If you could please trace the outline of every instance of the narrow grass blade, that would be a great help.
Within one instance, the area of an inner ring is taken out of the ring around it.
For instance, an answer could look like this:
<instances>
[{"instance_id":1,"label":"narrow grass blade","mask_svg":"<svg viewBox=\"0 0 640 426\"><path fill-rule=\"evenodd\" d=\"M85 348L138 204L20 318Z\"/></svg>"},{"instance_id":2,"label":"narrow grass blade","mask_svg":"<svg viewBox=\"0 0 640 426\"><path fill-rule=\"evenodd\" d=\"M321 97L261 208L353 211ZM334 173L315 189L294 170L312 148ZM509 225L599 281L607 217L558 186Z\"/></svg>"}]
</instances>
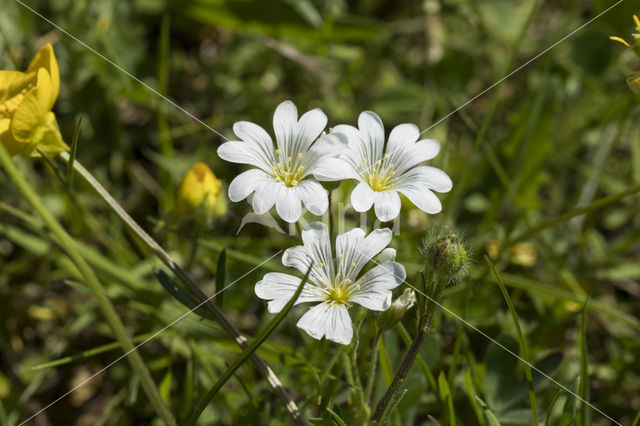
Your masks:
<instances>
[{"instance_id":1,"label":"narrow grass blade","mask_svg":"<svg viewBox=\"0 0 640 426\"><path fill-rule=\"evenodd\" d=\"M586 425L591 424L589 406L585 401L589 401L589 379L587 353L586 328L588 308L587 299L584 304L582 312L579 341L580 345L579 351L580 357L580 370L579 393L581 400L580 421L577 423Z\"/></svg>"},{"instance_id":2,"label":"narrow grass blade","mask_svg":"<svg viewBox=\"0 0 640 426\"><path fill-rule=\"evenodd\" d=\"M275 316L265 328L243 352L240 356L223 374L208 393L201 401L186 422L186 426L190 426L194 425L201 414L222 387L242 364L250 357L271 334L285 317L293 306L304 287L307 281L312 265L310 265L305 275L293 296L280 312Z\"/></svg>"},{"instance_id":3,"label":"narrow grass blade","mask_svg":"<svg viewBox=\"0 0 640 426\"><path fill-rule=\"evenodd\" d=\"M38 370L55 367L71 363L75 361L84 359L121 348L120 342L114 342L84 351L74 355L68 356L34 366L30 370ZM151 338L155 333L147 333L139 335L131 337L132 342L137 343ZM166 335L162 337L166 337Z\"/></svg>"},{"instance_id":4,"label":"narrow grass blade","mask_svg":"<svg viewBox=\"0 0 640 426\"><path fill-rule=\"evenodd\" d=\"M346 424L338 414L330 408L328 407L326 407L326 411L330 414L333 421L339 426L347 426Z\"/></svg>"},{"instance_id":5,"label":"narrow grass blade","mask_svg":"<svg viewBox=\"0 0 640 426\"><path fill-rule=\"evenodd\" d=\"M638 426L640 423L640 410L639 410L631 426Z\"/></svg>"},{"instance_id":6,"label":"narrow grass blade","mask_svg":"<svg viewBox=\"0 0 640 426\"><path fill-rule=\"evenodd\" d=\"M529 238L541 231L545 229L566 221L576 216L586 214L604 207L617 201L629 195L635 194L640 191L640 184L637 184L623 191L617 193L597 200L585 206L575 208L555 218L543 222L533 227L514 238L510 240L505 244L505 248Z\"/></svg>"},{"instance_id":7,"label":"narrow grass blade","mask_svg":"<svg viewBox=\"0 0 640 426\"><path fill-rule=\"evenodd\" d=\"M211 314L197 299L184 289L179 286L167 273L162 270L158 270L155 274L158 280L166 291L175 299L198 315L215 320L215 319Z\"/></svg>"},{"instance_id":8,"label":"narrow grass blade","mask_svg":"<svg viewBox=\"0 0 640 426\"><path fill-rule=\"evenodd\" d=\"M449 419L449 423L451 426L455 426L455 413L453 405L452 396L449 385L445 376L443 372L441 372L438 378L438 390L441 400L443 404L443 409L448 415Z\"/></svg>"},{"instance_id":9,"label":"narrow grass blade","mask_svg":"<svg viewBox=\"0 0 640 426\"><path fill-rule=\"evenodd\" d=\"M216 274L216 295L214 298L214 302L221 310L223 307L223 291L226 286L226 249L223 249L220 253L217 263Z\"/></svg>"},{"instance_id":10,"label":"narrow grass blade","mask_svg":"<svg viewBox=\"0 0 640 426\"><path fill-rule=\"evenodd\" d=\"M71 149L69 158L66 169L66 176L65 181L67 190L71 191L73 187L73 183L74 163L76 158L77 152L77 148L82 120L81 114L77 119L73 137L71 145Z\"/></svg>"},{"instance_id":11,"label":"narrow grass blade","mask_svg":"<svg viewBox=\"0 0 640 426\"><path fill-rule=\"evenodd\" d=\"M547 409L545 421L545 426L549 426L552 424L551 421L551 415L554 407L560 396L564 391L563 389L559 389L555 394L550 403Z\"/></svg>"},{"instance_id":12,"label":"narrow grass blade","mask_svg":"<svg viewBox=\"0 0 640 426\"><path fill-rule=\"evenodd\" d=\"M40 155L42 159L49 168L53 171L55 175L62 184L66 183L65 182L64 176L62 174L59 167L43 152L36 148L36 150Z\"/></svg>"},{"instance_id":13,"label":"narrow grass blade","mask_svg":"<svg viewBox=\"0 0 640 426\"><path fill-rule=\"evenodd\" d=\"M389 355L384 342L384 336L379 340L378 347L378 355L380 367L387 387L390 385L393 379L393 371L390 360Z\"/></svg>"},{"instance_id":14,"label":"narrow grass blade","mask_svg":"<svg viewBox=\"0 0 640 426\"><path fill-rule=\"evenodd\" d=\"M529 358L527 345L521 329L515 308L511 300L508 292L501 278L490 259L485 255L485 260L492 272L502 292L511 314L515 327L520 347L521 357L525 360L524 366L525 374L529 388L530 403L532 414L533 424L538 426L538 417L536 400L532 377L531 368L529 364L530 360Z\"/></svg>"},{"instance_id":15,"label":"narrow grass blade","mask_svg":"<svg viewBox=\"0 0 640 426\"><path fill-rule=\"evenodd\" d=\"M480 407L477 402L475 395L476 395L470 371L469 369L465 369L465 386L467 394L469 398L470 403L476 416L479 425L484 426L485 420L483 413Z\"/></svg>"},{"instance_id":16,"label":"narrow grass blade","mask_svg":"<svg viewBox=\"0 0 640 426\"><path fill-rule=\"evenodd\" d=\"M502 426L496 417L483 400L476 396L476 399L480 405L483 411L487 425L490 426Z\"/></svg>"}]
</instances>

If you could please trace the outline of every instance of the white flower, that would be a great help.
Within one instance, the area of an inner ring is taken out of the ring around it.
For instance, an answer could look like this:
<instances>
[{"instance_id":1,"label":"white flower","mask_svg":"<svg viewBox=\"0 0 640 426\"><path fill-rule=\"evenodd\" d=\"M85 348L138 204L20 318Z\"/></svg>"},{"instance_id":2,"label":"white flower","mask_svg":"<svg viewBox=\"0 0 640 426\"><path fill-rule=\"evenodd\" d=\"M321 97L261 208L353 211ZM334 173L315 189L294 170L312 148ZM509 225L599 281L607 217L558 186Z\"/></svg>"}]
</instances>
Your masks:
<instances>
[{"instance_id":1,"label":"white flower","mask_svg":"<svg viewBox=\"0 0 640 426\"><path fill-rule=\"evenodd\" d=\"M345 345L350 343L353 333L351 318L348 313L348 309L354 302L373 311L383 311L390 307L391 299L391 290L401 284L407 276L403 265L391 261L378 264L360 276L363 267L387 246L393 236L389 229L381 229L375 230L365 237L365 232L357 227L339 235L336 240L336 257L334 262L329 232L326 226L319 221L306 225L302 233L303 245L290 248L285 251L282 262L286 266L293 267L304 274L313 262L308 281L295 304L320 301L301 317L297 325L315 339L325 338ZM269 301L268 310L273 313L279 312L292 297L300 284L301 279L288 274L271 272L265 275L263 279L256 284L255 291L258 297Z\"/></svg>"},{"instance_id":2,"label":"white flower","mask_svg":"<svg viewBox=\"0 0 640 426\"><path fill-rule=\"evenodd\" d=\"M351 203L357 212L367 212L373 205L378 219L384 222L396 218L399 214L401 206L399 192L403 194L420 209L431 214L438 213L441 209L441 204L434 192L449 192L453 185L448 175L441 170L430 166L417 166L418 164L433 158L438 154L440 147L438 141L432 139L418 140L420 134L417 126L410 124L401 124L392 129L388 141L385 147L385 132L381 119L374 112L366 111L360 114L358 121L358 128L348 125L340 125L333 128L332 134L343 134L348 140L348 148L326 168L325 180L341 180L346 175L359 181L351 196Z\"/></svg>"},{"instance_id":3,"label":"white flower","mask_svg":"<svg viewBox=\"0 0 640 426\"><path fill-rule=\"evenodd\" d=\"M242 140L226 142L218 148L218 155L223 159L231 162L251 165L257 167L242 173L233 180L229 187L229 198L236 203L253 194L251 201L255 213L260 215L271 209L274 205L281 218L290 223L296 222L301 216L301 201L310 212L316 215L323 215L328 206L328 194L321 184L310 176L326 170L326 160L339 154L347 145L336 135L325 135L319 138L327 123L327 116L319 109L314 109L304 114L299 120L296 106L290 101L285 101L278 106L274 114L273 123L276 139L276 147L267 132L261 127L253 123L243 121L234 123L233 132Z\"/></svg>"}]
</instances>

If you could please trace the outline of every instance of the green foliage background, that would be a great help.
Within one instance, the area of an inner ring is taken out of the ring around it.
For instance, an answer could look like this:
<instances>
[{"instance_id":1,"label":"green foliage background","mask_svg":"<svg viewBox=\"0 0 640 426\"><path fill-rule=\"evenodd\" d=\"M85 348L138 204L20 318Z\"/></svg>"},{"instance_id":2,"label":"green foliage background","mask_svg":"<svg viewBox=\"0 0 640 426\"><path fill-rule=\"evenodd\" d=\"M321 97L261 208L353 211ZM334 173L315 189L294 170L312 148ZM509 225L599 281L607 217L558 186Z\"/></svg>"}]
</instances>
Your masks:
<instances>
[{"instance_id":1,"label":"green foliage background","mask_svg":"<svg viewBox=\"0 0 640 426\"><path fill-rule=\"evenodd\" d=\"M45 0L26 4L231 139L233 122L248 119L269 129L275 105L291 98L302 112L318 106L329 115L329 125L355 122L361 110L376 110L388 128L407 121L426 128L611 5L608 1L462 0L389 1L381 0L133 0ZM431 217L403 205L400 234L392 241L412 283L422 265L417 248L424 230L434 225L449 225L464 233L474 259L469 279L446 292L445 306L518 353L513 322L499 288L482 259L489 245L504 244L546 220L640 184L640 132L638 98L626 87L625 76L640 67L640 59L606 37L617 34L629 39L637 4L627 0L426 133L442 142L441 154L432 162L453 177L453 192L442 196L443 213ZM209 294L213 291L218 253L228 247L227 284L279 250L300 243L254 223L235 236L247 203L230 204L229 215L194 232L171 221L176 189L183 174L196 161L205 161L226 184L243 168L220 161L215 152L221 138L13 0L0 0L0 69L22 69L44 41L54 42L63 84L55 110L64 136L70 142L77 118L83 117L77 157L187 269ZM585 326L590 402L622 424L631 424L640 405L640 281L640 218L636 194L531 234L525 241L537 254L535 265L521 266L506 248L494 260L510 292L534 363L576 393L580 380L580 331L582 303L588 296L590 305ZM0 178L0 425L17 424L120 355L116 345L94 354L82 353L115 341L78 273L4 174ZM429 415L445 424L478 424L484 403L502 424L530 424L525 372L512 356L440 310L420 354L426 368L414 365L405 384L407 391L392 421L398 424L430 424ZM100 276L132 335L146 337L186 311L166 293L152 272L161 266L80 178L68 191L41 160L14 160L76 240ZM240 351L216 324L191 314L140 350L173 413L182 421ZM297 308L258 351L272 366L308 417L331 419L325 406L347 419L347 387L338 364L321 384L318 379L340 346L312 340L294 326L303 308ZM33 424L155 424L152 410L127 362L120 362L43 413ZM252 365L246 364L214 400L199 421L203 424L283 424L289 418ZM252 288L267 270L280 270L279 257L233 284L217 302L240 329L251 337L271 318ZM551 424L590 423L577 414L582 404L534 372L538 407ZM398 332L386 332L374 400L381 396L388 373L396 370L406 347ZM74 357L61 365L33 370L34 366L66 356ZM411 310L403 323L411 335L416 325ZM346 202L351 184L343 184L337 195ZM592 424L611 424L592 410ZM364 322L362 341L372 333L371 322Z\"/></svg>"}]
</instances>

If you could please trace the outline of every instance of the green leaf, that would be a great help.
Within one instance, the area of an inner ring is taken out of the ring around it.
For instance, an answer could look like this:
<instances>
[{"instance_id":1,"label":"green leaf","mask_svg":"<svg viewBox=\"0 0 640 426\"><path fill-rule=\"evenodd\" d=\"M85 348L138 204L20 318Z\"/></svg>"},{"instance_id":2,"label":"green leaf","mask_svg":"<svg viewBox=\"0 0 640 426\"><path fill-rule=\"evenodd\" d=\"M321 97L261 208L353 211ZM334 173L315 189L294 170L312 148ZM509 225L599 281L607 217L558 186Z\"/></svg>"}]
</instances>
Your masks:
<instances>
[{"instance_id":1,"label":"green leaf","mask_svg":"<svg viewBox=\"0 0 640 426\"><path fill-rule=\"evenodd\" d=\"M166 404L170 404L171 389L173 376L170 367L164 377L160 383L158 388L161 395Z\"/></svg>"},{"instance_id":2,"label":"green leaf","mask_svg":"<svg viewBox=\"0 0 640 426\"><path fill-rule=\"evenodd\" d=\"M381 31L383 24L376 21L360 19L356 22L354 18L349 21L333 22L331 26L316 28L305 19L309 11L302 10L288 2L273 0L193 0L187 2L181 10L190 18L209 26L228 28L241 33L280 38L289 37L295 40L301 40L314 42L331 41L337 42L367 40L377 36Z\"/></svg>"},{"instance_id":3,"label":"green leaf","mask_svg":"<svg viewBox=\"0 0 640 426\"><path fill-rule=\"evenodd\" d=\"M509 351L517 354L518 348L517 340L509 336L504 335L496 339L497 343L493 343L489 346L485 359L485 369L484 384L486 401L496 414L503 413L526 398L528 391L528 384L522 380L518 361ZM562 352L554 351L540 358L533 364L536 369L550 375L556 370L562 361L563 357ZM546 382L544 376L536 373L533 379L534 388Z\"/></svg>"},{"instance_id":4,"label":"green leaf","mask_svg":"<svg viewBox=\"0 0 640 426\"><path fill-rule=\"evenodd\" d=\"M586 401L589 401L589 378L587 352L587 341L586 328L588 308L587 299L583 307L581 319L579 341L580 367L579 396L582 400L581 403L581 407L578 424L591 424L589 406Z\"/></svg>"},{"instance_id":5,"label":"green leaf","mask_svg":"<svg viewBox=\"0 0 640 426\"><path fill-rule=\"evenodd\" d=\"M470 369L465 369L465 388L471 404L479 424L484 426L485 422L485 418L481 409L477 402L476 398L476 394L471 375Z\"/></svg>"},{"instance_id":6,"label":"green leaf","mask_svg":"<svg viewBox=\"0 0 640 426\"><path fill-rule=\"evenodd\" d=\"M486 424L489 426L501 426L501 424L493 413L487 405L480 397L477 396L475 397L478 402L479 403L485 417Z\"/></svg>"},{"instance_id":7,"label":"green leaf","mask_svg":"<svg viewBox=\"0 0 640 426\"><path fill-rule=\"evenodd\" d=\"M68 191L72 190L73 186L73 178L74 164L77 153L77 149L80 132L82 121L82 114L77 118L74 131L69 158L66 167L66 180L65 178L66 186Z\"/></svg>"},{"instance_id":8,"label":"green leaf","mask_svg":"<svg viewBox=\"0 0 640 426\"><path fill-rule=\"evenodd\" d=\"M283 308L269 323L262 332L260 332L243 352L237 360L225 371L205 397L201 401L186 422L186 426L191 426L195 424L201 414L222 387L242 364L250 357L271 334L285 317L293 306L304 287L307 281L308 277L313 265L310 265L305 275L293 296Z\"/></svg>"},{"instance_id":9,"label":"green leaf","mask_svg":"<svg viewBox=\"0 0 640 426\"><path fill-rule=\"evenodd\" d=\"M197 299L184 289L179 286L167 273L162 270L159 270L155 273L158 280L168 293L172 296L179 302L194 312L203 317L215 320L215 319L204 306L202 302L198 302Z\"/></svg>"},{"instance_id":10,"label":"green leaf","mask_svg":"<svg viewBox=\"0 0 640 426\"><path fill-rule=\"evenodd\" d=\"M452 397L448 383L445 376L443 372L441 372L438 378L438 389L439 393L443 406L443 412L447 413L448 421L448 425L455 426L455 413L453 405Z\"/></svg>"},{"instance_id":11,"label":"green leaf","mask_svg":"<svg viewBox=\"0 0 640 426\"><path fill-rule=\"evenodd\" d=\"M217 263L216 274L216 294L214 297L214 302L221 310L223 307L223 291L226 286L226 249L223 249L220 253Z\"/></svg>"},{"instance_id":12,"label":"green leaf","mask_svg":"<svg viewBox=\"0 0 640 426\"><path fill-rule=\"evenodd\" d=\"M488 256L485 255L485 260L494 275L507 304L512 317L517 334L520 350L520 355L525 370L525 374L529 388L529 395L531 412L534 426L538 424L537 406L532 376L527 344L522 332L514 305L511 300L508 292L502 281L500 276Z\"/></svg>"}]
</instances>

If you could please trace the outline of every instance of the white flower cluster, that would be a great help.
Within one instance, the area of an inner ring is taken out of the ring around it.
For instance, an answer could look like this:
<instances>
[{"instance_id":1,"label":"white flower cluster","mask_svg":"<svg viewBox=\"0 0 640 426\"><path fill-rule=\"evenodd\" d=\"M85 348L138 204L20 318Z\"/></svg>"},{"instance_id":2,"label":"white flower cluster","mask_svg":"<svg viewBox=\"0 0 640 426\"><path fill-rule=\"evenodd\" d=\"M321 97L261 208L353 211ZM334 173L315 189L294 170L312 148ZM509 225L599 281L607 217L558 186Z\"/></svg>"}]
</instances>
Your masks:
<instances>
[{"instance_id":1,"label":"white flower cluster","mask_svg":"<svg viewBox=\"0 0 640 426\"><path fill-rule=\"evenodd\" d=\"M273 120L276 144L263 128L251 122L236 122L233 129L240 140L227 142L218 147L218 155L224 160L256 167L239 174L229 185L229 198L235 202L249 198L255 213L261 215L274 207L281 218L290 223L298 222L302 213L302 203L313 215L323 215L328 207L328 192L318 181L358 180L357 184L351 195L351 204L357 212L366 212L373 207L378 220L385 222L398 218L401 207L399 193L403 194L419 209L432 214L441 211L441 203L433 192L447 192L453 187L450 178L440 169L419 164L435 157L439 151L439 143L432 139L419 140L420 132L414 124L402 124L393 128L386 143L383 122L374 112L366 111L359 114L358 127L342 124L325 133L328 117L319 109L308 111L299 118L296 106L289 100L277 106ZM386 248L392 237L390 229L376 229L367 236L358 227L338 235L334 259L328 228L319 221L304 227L302 234L303 245L286 249L282 263L303 273L313 264L308 281L295 304L320 301L300 318L297 325L315 339L325 338L343 344L350 344L354 330L347 309L354 303L374 311L384 311L391 305L391 290L401 284L407 276L404 267L395 261L395 250ZM255 291L258 297L269 301L269 312L279 312L293 295L301 282L300 278L281 273L268 273L256 284ZM376 265L361 275L362 269L378 255Z\"/></svg>"}]
</instances>

